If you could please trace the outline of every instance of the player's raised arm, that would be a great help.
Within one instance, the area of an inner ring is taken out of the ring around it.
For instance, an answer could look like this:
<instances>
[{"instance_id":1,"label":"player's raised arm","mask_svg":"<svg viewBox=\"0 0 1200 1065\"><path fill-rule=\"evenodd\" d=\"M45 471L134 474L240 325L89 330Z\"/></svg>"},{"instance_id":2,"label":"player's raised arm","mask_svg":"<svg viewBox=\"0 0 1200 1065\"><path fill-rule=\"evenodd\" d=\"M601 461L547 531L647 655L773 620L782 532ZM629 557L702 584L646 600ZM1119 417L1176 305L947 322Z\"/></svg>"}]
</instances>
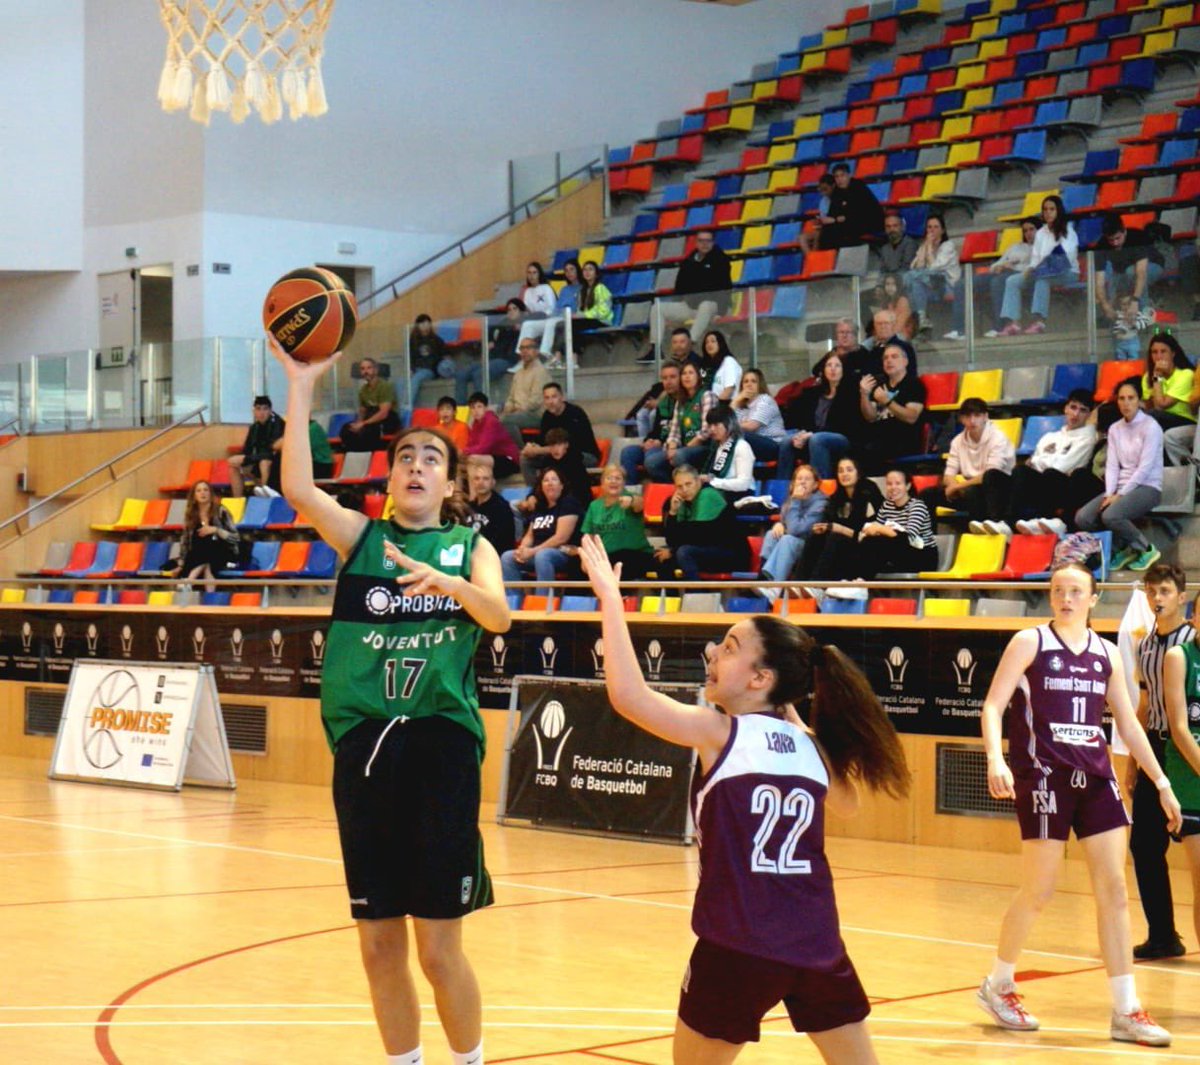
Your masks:
<instances>
[{"instance_id":1,"label":"player's raised arm","mask_svg":"<svg viewBox=\"0 0 1200 1065\"><path fill-rule=\"evenodd\" d=\"M291 505L308 517L323 539L345 557L357 541L369 520L361 513L342 507L328 494L315 485L312 475L312 461L308 430L316 381L335 365L341 356L340 352L329 359L305 364L295 360L282 351L274 337L267 333L267 344L287 375L289 383L282 454L282 492Z\"/></svg>"}]
</instances>

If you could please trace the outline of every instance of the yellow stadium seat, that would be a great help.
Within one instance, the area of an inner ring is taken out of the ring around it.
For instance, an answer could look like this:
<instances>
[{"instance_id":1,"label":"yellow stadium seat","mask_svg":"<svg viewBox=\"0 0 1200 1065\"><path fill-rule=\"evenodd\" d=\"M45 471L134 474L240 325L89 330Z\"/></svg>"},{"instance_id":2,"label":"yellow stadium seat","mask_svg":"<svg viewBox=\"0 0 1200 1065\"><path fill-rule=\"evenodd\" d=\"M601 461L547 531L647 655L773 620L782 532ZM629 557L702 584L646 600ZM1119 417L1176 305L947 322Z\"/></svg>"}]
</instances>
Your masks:
<instances>
[{"instance_id":1,"label":"yellow stadium seat","mask_svg":"<svg viewBox=\"0 0 1200 1065\"><path fill-rule=\"evenodd\" d=\"M174 593L169 591L154 590L150 592L146 603L151 606L170 606L174 604Z\"/></svg>"},{"instance_id":2,"label":"yellow stadium seat","mask_svg":"<svg viewBox=\"0 0 1200 1065\"><path fill-rule=\"evenodd\" d=\"M458 405L456 408L456 420L465 424L469 422L469 406L465 405Z\"/></svg>"},{"instance_id":3,"label":"yellow stadium seat","mask_svg":"<svg viewBox=\"0 0 1200 1065\"><path fill-rule=\"evenodd\" d=\"M770 245L772 226L768 225L747 226L743 232L740 250L745 251L760 248L764 248Z\"/></svg>"},{"instance_id":4,"label":"yellow stadium seat","mask_svg":"<svg viewBox=\"0 0 1200 1065\"><path fill-rule=\"evenodd\" d=\"M108 524L92 523L91 528L97 531L112 531L122 529L135 529L140 526L148 501L143 499L127 498L123 503L119 514L114 522Z\"/></svg>"},{"instance_id":5,"label":"yellow stadium seat","mask_svg":"<svg viewBox=\"0 0 1200 1065\"><path fill-rule=\"evenodd\" d=\"M848 31L846 27L835 28L827 28L823 34L823 46L828 47L833 47L845 43L847 39Z\"/></svg>"},{"instance_id":6,"label":"yellow stadium seat","mask_svg":"<svg viewBox=\"0 0 1200 1065\"><path fill-rule=\"evenodd\" d=\"M765 97L770 97L774 95L778 87L778 79L768 79L770 80L760 81L755 83L752 93L752 98L757 101Z\"/></svg>"},{"instance_id":7,"label":"yellow stadium seat","mask_svg":"<svg viewBox=\"0 0 1200 1065\"><path fill-rule=\"evenodd\" d=\"M4 588L0 593L0 603L10 603L8 604L22 603L25 601L26 591L24 588Z\"/></svg>"},{"instance_id":8,"label":"yellow stadium seat","mask_svg":"<svg viewBox=\"0 0 1200 1065\"><path fill-rule=\"evenodd\" d=\"M795 152L794 144L790 143L773 144L769 150L766 162L766 166L773 166L790 162Z\"/></svg>"},{"instance_id":9,"label":"yellow stadium seat","mask_svg":"<svg viewBox=\"0 0 1200 1065\"><path fill-rule=\"evenodd\" d=\"M973 117L969 115L962 115L943 120L941 131L941 140L947 141L952 140L960 140L971 135Z\"/></svg>"},{"instance_id":10,"label":"yellow stadium seat","mask_svg":"<svg viewBox=\"0 0 1200 1065\"><path fill-rule=\"evenodd\" d=\"M1186 4L1168 8L1163 11L1161 26L1165 28L1185 24L1191 22L1195 15L1195 5Z\"/></svg>"},{"instance_id":11,"label":"yellow stadium seat","mask_svg":"<svg viewBox=\"0 0 1200 1065\"><path fill-rule=\"evenodd\" d=\"M1017 0L992 0L991 9L991 14L1000 14L1004 12L1011 11L1015 9L1017 5Z\"/></svg>"},{"instance_id":12,"label":"yellow stadium seat","mask_svg":"<svg viewBox=\"0 0 1200 1065\"><path fill-rule=\"evenodd\" d=\"M918 574L920 580L965 580L977 573L992 573L1001 569L1008 538L1002 535L978 534L967 533L960 538L954 560L950 568L945 571L924 571Z\"/></svg>"},{"instance_id":13,"label":"yellow stadium seat","mask_svg":"<svg viewBox=\"0 0 1200 1065\"><path fill-rule=\"evenodd\" d=\"M793 126L793 133L798 137L802 137L810 134L819 132L820 126L820 116L815 114L801 116L795 119Z\"/></svg>"},{"instance_id":14,"label":"yellow stadium seat","mask_svg":"<svg viewBox=\"0 0 1200 1065\"><path fill-rule=\"evenodd\" d=\"M970 600L966 599L926 597L924 604L924 617L964 617L970 615Z\"/></svg>"},{"instance_id":15,"label":"yellow stadium seat","mask_svg":"<svg viewBox=\"0 0 1200 1065\"><path fill-rule=\"evenodd\" d=\"M1006 56L1009 43L1007 38L995 38L981 41L976 57L979 61Z\"/></svg>"},{"instance_id":16,"label":"yellow stadium seat","mask_svg":"<svg viewBox=\"0 0 1200 1065\"><path fill-rule=\"evenodd\" d=\"M977 40L995 35L999 26L999 18L982 18L974 21L971 32L970 39Z\"/></svg>"},{"instance_id":17,"label":"yellow stadium seat","mask_svg":"<svg viewBox=\"0 0 1200 1065\"><path fill-rule=\"evenodd\" d=\"M222 499L222 505L229 513L236 524L243 519L247 502L247 497L230 497Z\"/></svg>"},{"instance_id":18,"label":"yellow stadium seat","mask_svg":"<svg viewBox=\"0 0 1200 1065\"><path fill-rule=\"evenodd\" d=\"M964 96L962 111L973 114L979 109L987 107L993 102L994 87L986 86L968 90Z\"/></svg>"},{"instance_id":19,"label":"yellow stadium seat","mask_svg":"<svg viewBox=\"0 0 1200 1065\"><path fill-rule=\"evenodd\" d=\"M732 283L736 284L740 282L743 271L744 264L744 260L738 259L731 262L730 267L730 275Z\"/></svg>"},{"instance_id":20,"label":"yellow stadium seat","mask_svg":"<svg viewBox=\"0 0 1200 1065\"><path fill-rule=\"evenodd\" d=\"M790 188L796 184L799 172L794 166L775 170L769 179L768 190L772 192L782 189Z\"/></svg>"},{"instance_id":21,"label":"yellow stadium seat","mask_svg":"<svg viewBox=\"0 0 1200 1065\"><path fill-rule=\"evenodd\" d=\"M709 128L708 132L749 132L753 129L755 114L755 104L743 104L731 108L728 117L725 122L717 124Z\"/></svg>"},{"instance_id":22,"label":"yellow stadium seat","mask_svg":"<svg viewBox=\"0 0 1200 1065\"><path fill-rule=\"evenodd\" d=\"M1003 230L997 247L996 258L1001 255L1011 246L1021 241L1022 237L1022 229L1018 226L1016 227L1008 227Z\"/></svg>"},{"instance_id":23,"label":"yellow stadium seat","mask_svg":"<svg viewBox=\"0 0 1200 1065\"><path fill-rule=\"evenodd\" d=\"M1056 188L1044 190L1027 193L1020 210L1012 215L998 217L997 221L1006 222L1021 222L1025 217L1032 216L1040 218L1042 201L1049 195L1060 195L1060 191Z\"/></svg>"},{"instance_id":24,"label":"yellow stadium seat","mask_svg":"<svg viewBox=\"0 0 1200 1065\"><path fill-rule=\"evenodd\" d=\"M1173 48L1175 44L1176 34L1174 30L1147 33L1143 39L1143 47L1139 55L1147 56Z\"/></svg>"},{"instance_id":25,"label":"yellow stadium seat","mask_svg":"<svg viewBox=\"0 0 1200 1065\"><path fill-rule=\"evenodd\" d=\"M998 403L1001 397L1003 386L1003 370L999 369L967 371L960 376L959 403L972 395L989 403Z\"/></svg>"},{"instance_id":26,"label":"yellow stadium seat","mask_svg":"<svg viewBox=\"0 0 1200 1065\"><path fill-rule=\"evenodd\" d=\"M954 88L965 88L983 81L986 76L986 63L968 63L958 68L956 75Z\"/></svg>"},{"instance_id":27,"label":"yellow stadium seat","mask_svg":"<svg viewBox=\"0 0 1200 1065\"><path fill-rule=\"evenodd\" d=\"M992 423L1007 436L1015 449L1019 446L1023 424L1023 420L1018 417L1013 418L997 419L992 419Z\"/></svg>"},{"instance_id":28,"label":"yellow stadium seat","mask_svg":"<svg viewBox=\"0 0 1200 1065\"><path fill-rule=\"evenodd\" d=\"M746 223L768 219L773 202L771 198L763 197L745 200L740 220L742 223Z\"/></svg>"},{"instance_id":29,"label":"yellow stadium seat","mask_svg":"<svg viewBox=\"0 0 1200 1065\"><path fill-rule=\"evenodd\" d=\"M912 199L919 201L928 201L951 195L954 189L955 177L953 171L926 176L920 196Z\"/></svg>"},{"instance_id":30,"label":"yellow stadium seat","mask_svg":"<svg viewBox=\"0 0 1200 1065\"><path fill-rule=\"evenodd\" d=\"M663 613L680 613L682 601L680 597L674 596L661 597L653 595L642 598L639 608L640 613L659 614L661 605Z\"/></svg>"},{"instance_id":31,"label":"yellow stadium seat","mask_svg":"<svg viewBox=\"0 0 1200 1065\"><path fill-rule=\"evenodd\" d=\"M805 54L801 64L801 74L806 73L812 70L821 68L825 65L826 59L826 54L824 50L809 52Z\"/></svg>"},{"instance_id":32,"label":"yellow stadium seat","mask_svg":"<svg viewBox=\"0 0 1200 1065\"><path fill-rule=\"evenodd\" d=\"M590 261L599 264L603 262L606 249L603 245L598 245L594 246L587 246L579 249L577 257L580 264Z\"/></svg>"},{"instance_id":33,"label":"yellow stadium seat","mask_svg":"<svg viewBox=\"0 0 1200 1065\"><path fill-rule=\"evenodd\" d=\"M962 141L951 145L948 152L946 166L956 168L978 160L981 148L981 141Z\"/></svg>"}]
</instances>

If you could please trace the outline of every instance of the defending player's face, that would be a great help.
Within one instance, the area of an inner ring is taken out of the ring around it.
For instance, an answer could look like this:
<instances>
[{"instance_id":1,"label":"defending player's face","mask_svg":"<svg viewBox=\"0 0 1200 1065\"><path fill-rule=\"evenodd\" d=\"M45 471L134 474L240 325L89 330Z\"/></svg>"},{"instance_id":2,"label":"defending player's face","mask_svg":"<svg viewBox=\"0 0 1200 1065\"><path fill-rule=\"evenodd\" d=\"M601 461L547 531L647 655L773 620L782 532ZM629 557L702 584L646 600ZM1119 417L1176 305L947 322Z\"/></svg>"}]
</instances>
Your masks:
<instances>
[{"instance_id":1,"label":"defending player's face","mask_svg":"<svg viewBox=\"0 0 1200 1065\"><path fill-rule=\"evenodd\" d=\"M1056 571L1051 578L1050 591L1050 604L1056 622L1063 623L1084 620L1096 604L1098 597L1092 589L1093 585L1091 578L1081 570L1072 567Z\"/></svg>"},{"instance_id":2,"label":"defending player's face","mask_svg":"<svg viewBox=\"0 0 1200 1065\"><path fill-rule=\"evenodd\" d=\"M449 476L449 454L445 442L434 433L416 433L404 438L396 451L389 479L389 490L397 510L409 517L425 518L439 514L444 500L454 493L454 485Z\"/></svg>"},{"instance_id":3,"label":"defending player's face","mask_svg":"<svg viewBox=\"0 0 1200 1065\"><path fill-rule=\"evenodd\" d=\"M1146 585L1144 590L1150 605L1155 614L1161 616L1169 616L1183 612L1186 594L1178 589L1174 581L1169 580Z\"/></svg>"},{"instance_id":4,"label":"defending player's face","mask_svg":"<svg viewBox=\"0 0 1200 1065\"><path fill-rule=\"evenodd\" d=\"M708 656L708 666L706 674L706 698L718 705L728 708L731 703L746 693L755 677L761 677L760 661L763 650L757 631L750 621L742 621L730 628L721 643L710 649Z\"/></svg>"}]
</instances>

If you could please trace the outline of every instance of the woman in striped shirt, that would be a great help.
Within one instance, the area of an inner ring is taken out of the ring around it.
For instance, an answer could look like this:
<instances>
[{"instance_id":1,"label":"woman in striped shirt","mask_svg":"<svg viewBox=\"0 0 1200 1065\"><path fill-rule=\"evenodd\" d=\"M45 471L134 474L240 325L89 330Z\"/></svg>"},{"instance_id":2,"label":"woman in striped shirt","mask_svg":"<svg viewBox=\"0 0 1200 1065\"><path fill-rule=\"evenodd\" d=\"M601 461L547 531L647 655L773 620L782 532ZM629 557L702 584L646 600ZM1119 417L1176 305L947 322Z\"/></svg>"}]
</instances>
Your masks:
<instances>
[{"instance_id":1,"label":"woman in striped shirt","mask_svg":"<svg viewBox=\"0 0 1200 1065\"><path fill-rule=\"evenodd\" d=\"M893 467L886 472L884 480L884 501L872 521L866 523L859 533L862 576L868 578L887 573L916 572L937 568L937 550L930 512L925 503L913 496L911 478L906 470Z\"/></svg>"}]
</instances>

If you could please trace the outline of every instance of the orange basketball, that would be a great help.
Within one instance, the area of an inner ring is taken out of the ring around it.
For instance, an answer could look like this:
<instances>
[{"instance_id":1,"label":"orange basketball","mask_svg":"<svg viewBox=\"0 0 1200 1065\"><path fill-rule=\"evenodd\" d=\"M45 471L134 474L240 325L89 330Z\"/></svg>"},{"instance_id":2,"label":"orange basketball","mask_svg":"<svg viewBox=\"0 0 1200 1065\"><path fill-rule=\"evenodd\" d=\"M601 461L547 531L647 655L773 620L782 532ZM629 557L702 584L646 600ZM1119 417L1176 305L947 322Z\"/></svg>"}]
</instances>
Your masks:
<instances>
[{"instance_id":1,"label":"orange basketball","mask_svg":"<svg viewBox=\"0 0 1200 1065\"><path fill-rule=\"evenodd\" d=\"M357 323L357 307L355 298L340 277L328 270L313 266L295 270L281 277L269 290L263 306L263 325L275 338L283 350L298 361L307 363L325 360L346 346L353 337Z\"/></svg>"}]
</instances>

